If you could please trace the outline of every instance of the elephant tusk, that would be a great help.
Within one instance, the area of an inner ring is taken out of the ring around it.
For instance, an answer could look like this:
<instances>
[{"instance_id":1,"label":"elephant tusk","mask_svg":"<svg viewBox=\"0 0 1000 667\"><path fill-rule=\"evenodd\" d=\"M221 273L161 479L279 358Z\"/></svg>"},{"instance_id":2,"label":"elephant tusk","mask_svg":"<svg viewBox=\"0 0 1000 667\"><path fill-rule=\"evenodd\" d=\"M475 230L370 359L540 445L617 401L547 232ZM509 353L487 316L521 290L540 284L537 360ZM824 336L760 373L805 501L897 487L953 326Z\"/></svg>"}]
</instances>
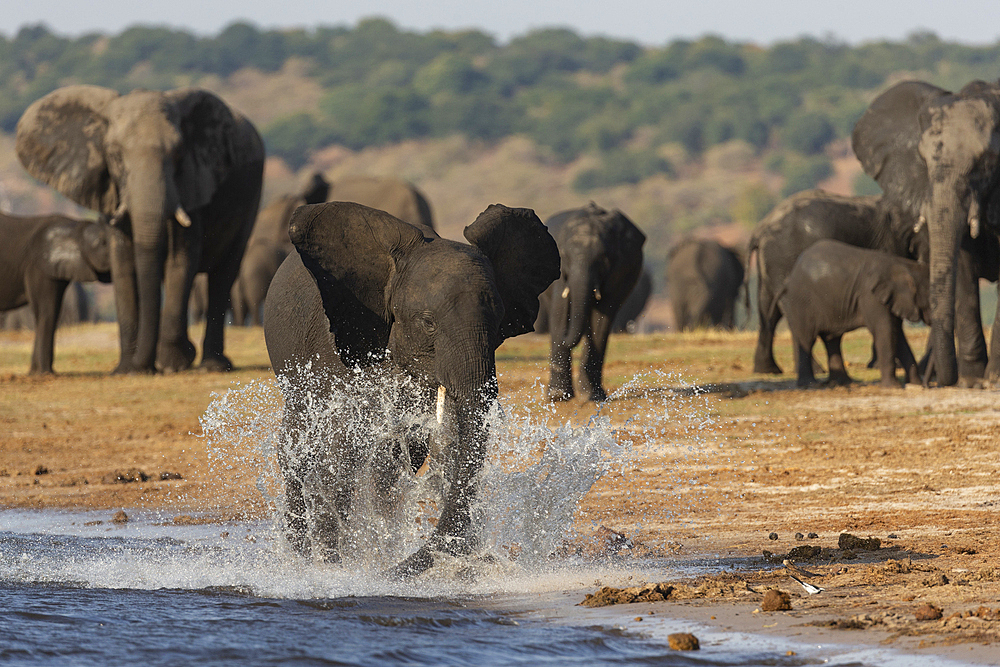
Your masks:
<instances>
[{"instance_id":1,"label":"elephant tusk","mask_svg":"<svg viewBox=\"0 0 1000 667\"><path fill-rule=\"evenodd\" d=\"M920 215L917 221L913 227L913 231L915 234L919 233L922 228L926 223L926 216Z\"/></svg>"},{"instance_id":2,"label":"elephant tusk","mask_svg":"<svg viewBox=\"0 0 1000 667\"><path fill-rule=\"evenodd\" d=\"M602 296L600 290L597 288L594 289L595 300L599 302L600 301L601 301Z\"/></svg>"},{"instance_id":3,"label":"elephant tusk","mask_svg":"<svg viewBox=\"0 0 1000 667\"><path fill-rule=\"evenodd\" d=\"M175 212L175 217L177 221L181 226L186 227L190 227L192 223L191 219L181 206L178 206Z\"/></svg>"},{"instance_id":4,"label":"elephant tusk","mask_svg":"<svg viewBox=\"0 0 1000 667\"><path fill-rule=\"evenodd\" d=\"M570 289L567 285L562 292L561 297L562 299L568 298L568 297L570 293Z\"/></svg>"},{"instance_id":5,"label":"elephant tusk","mask_svg":"<svg viewBox=\"0 0 1000 667\"><path fill-rule=\"evenodd\" d=\"M437 424L443 424L444 412L446 389L443 385L439 385L437 394L436 411Z\"/></svg>"},{"instance_id":6,"label":"elephant tusk","mask_svg":"<svg viewBox=\"0 0 1000 667\"><path fill-rule=\"evenodd\" d=\"M970 230L970 234L973 239L978 237L980 229L980 206L978 198L973 193L968 211L968 222Z\"/></svg>"},{"instance_id":7,"label":"elephant tusk","mask_svg":"<svg viewBox=\"0 0 1000 667\"><path fill-rule=\"evenodd\" d=\"M121 203L112 216L108 221L110 225L117 227L121 224L127 211L125 203Z\"/></svg>"}]
</instances>

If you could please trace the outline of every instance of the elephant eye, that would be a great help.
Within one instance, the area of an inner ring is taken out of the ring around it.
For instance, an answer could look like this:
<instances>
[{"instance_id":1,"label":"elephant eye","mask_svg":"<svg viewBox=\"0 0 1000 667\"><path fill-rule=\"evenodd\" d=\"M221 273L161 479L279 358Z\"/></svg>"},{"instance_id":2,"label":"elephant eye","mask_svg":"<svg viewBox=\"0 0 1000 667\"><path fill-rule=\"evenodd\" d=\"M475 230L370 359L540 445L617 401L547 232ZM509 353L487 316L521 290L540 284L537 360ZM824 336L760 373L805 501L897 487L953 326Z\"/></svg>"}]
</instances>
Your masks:
<instances>
[{"instance_id":1,"label":"elephant eye","mask_svg":"<svg viewBox=\"0 0 1000 667\"><path fill-rule=\"evenodd\" d=\"M429 334L433 334L436 330L436 325L430 313L428 312L418 314L417 318L417 322L421 329Z\"/></svg>"}]
</instances>

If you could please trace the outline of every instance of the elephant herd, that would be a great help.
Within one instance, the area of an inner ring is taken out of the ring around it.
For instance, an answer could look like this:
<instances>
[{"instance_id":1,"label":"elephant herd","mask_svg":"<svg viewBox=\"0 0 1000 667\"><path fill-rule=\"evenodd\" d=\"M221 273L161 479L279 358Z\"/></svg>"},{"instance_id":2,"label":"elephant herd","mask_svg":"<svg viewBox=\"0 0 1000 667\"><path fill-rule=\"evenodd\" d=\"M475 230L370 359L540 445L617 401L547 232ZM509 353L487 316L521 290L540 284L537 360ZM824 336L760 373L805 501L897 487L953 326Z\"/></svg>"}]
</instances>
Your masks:
<instances>
[{"instance_id":1,"label":"elephant herd","mask_svg":"<svg viewBox=\"0 0 1000 667\"><path fill-rule=\"evenodd\" d=\"M623 212L591 205L555 214L544 225L532 209L490 205L464 230L465 244L438 236L426 198L409 184L372 178L344 179L331 184L317 176L299 193L278 198L258 214L264 166L264 143L250 122L212 93L198 89L122 93L94 86L76 85L58 89L29 106L17 125L16 153L30 174L101 217L98 221L0 216L0 310L30 304L38 326L31 372L52 372L52 332L69 281L113 281L120 340L119 373L177 372L191 367L197 354L188 336L189 308L203 314L206 322L200 366L211 371L232 368L224 352L224 325L231 306L235 323L263 323L266 347L285 399L279 462L285 485L285 527L292 548L327 561L337 561L353 499L343 483L362 458L358 449L383 447L377 433L362 439L334 430L321 458L309 453L307 423L314 402L359 373L409 379L418 408L451 425L447 436L429 432L395 434L385 456L400 464L374 476L378 494L389 497L402 469L414 473L432 454L431 440L444 438L440 464L446 483L438 520L428 541L392 569L393 576L410 577L428 569L439 555L466 556L477 548L472 516L476 477L485 463L489 413L498 393L495 350L508 338L537 329L551 336L549 399L607 400L602 374L609 333L634 321L652 287L643 259L644 234ZM843 197L812 190L792 196L761 221L751 238L748 257L756 255L759 332L753 370L780 373L772 352L775 325L785 316L792 334L800 385L813 382L811 347L818 336L828 351L831 382L849 382L839 345L844 332L863 326L871 330L883 384L893 384L898 363L911 381L947 385L1000 380L1000 353L989 357L979 313L978 280L998 280L1000 260L1000 85L974 82L955 94L921 82L903 82L877 97L855 126L851 141L862 166L884 189L881 197ZM666 259L676 327L733 326L738 291L747 283L740 253L711 240L688 238L676 244ZM929 351L918 364L902 332L902 319L926 321L932 329ZM574 383L570 355L582 344L581 368ZM997 350L1000 328L994 323L992 349Z\"/></svg>"}]
</instances>

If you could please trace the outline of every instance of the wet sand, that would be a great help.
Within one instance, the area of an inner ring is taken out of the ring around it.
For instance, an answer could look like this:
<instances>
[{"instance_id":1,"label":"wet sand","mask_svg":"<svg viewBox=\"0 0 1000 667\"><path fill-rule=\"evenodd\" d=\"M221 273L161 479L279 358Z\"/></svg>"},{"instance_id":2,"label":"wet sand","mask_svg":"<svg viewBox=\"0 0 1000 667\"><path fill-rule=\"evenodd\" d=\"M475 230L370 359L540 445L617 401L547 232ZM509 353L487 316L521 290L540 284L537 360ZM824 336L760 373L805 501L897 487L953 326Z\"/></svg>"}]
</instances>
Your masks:
<instances>
[{"instance_id":1,"label":"wet sand","mask_svg":"<svg viewBox=\"0 0 1000 667\"><path fill-rule=\"evenodd\" d=\"M664 582L677 592L666 601L572 611L574 615L615 614L629 630L647 628L650 607L658 617L685 618L739 631L901 648L987 663L1000 648L1000 484L1000 391L964 389L884 389L873 384L878 374L864 368L871 340L861 331L844 342L850 373L863 381L850 387L796 390L791 376L756 376L750 373L754 337L750 333L617 337L612 341L605 378L614 398L599 409L636 446L630 466L599 481L581 504L575 536L561 550L609 563L609 573L642 563L647 582L613 574L590 589ZM256 382L255 406L274 404L272 416L248 409L245 422L272 418L280 404L258 329L232 330L227 341L238 372L224 376L196 373L140 378L106 376L115 361L115 333L110 324L59 331L55 378L25 377L31 334L0 332L0 507L102 509L159 508L185 522L257 517L269 512L268 502L254 486L268 462L248 443L212 444L202 437L199 421L217 394ZM497 353L504 403L555 423L586 424L599 408L576 401L551 407L543 398L547 345L540 335L509 340ZM791 559L815 576L807 580L826 590L810 597L781 564L793 548L817 546L817 554ZM770 587L790 593L791 611L753 613ZM840 534L879 538L878 548L841 547ZM918 621L915 613L926 604L941 609L941 619ZM778 363L791 367L788 338L778 337ZM687 566L702 560L713 567L709 575ZM915 348L923 348L922 330L909 333ZM663 564L662 575L648 575L650 562Z\"/></svg>"}]
</instances>

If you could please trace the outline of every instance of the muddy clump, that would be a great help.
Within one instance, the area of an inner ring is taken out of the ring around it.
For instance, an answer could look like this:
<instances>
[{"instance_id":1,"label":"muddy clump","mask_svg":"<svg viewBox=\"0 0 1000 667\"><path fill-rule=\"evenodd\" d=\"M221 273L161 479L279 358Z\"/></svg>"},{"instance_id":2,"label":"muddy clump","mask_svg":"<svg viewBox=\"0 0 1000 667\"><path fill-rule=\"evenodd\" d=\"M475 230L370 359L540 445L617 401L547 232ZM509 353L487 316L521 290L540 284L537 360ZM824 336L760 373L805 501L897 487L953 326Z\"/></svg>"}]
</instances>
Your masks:
<instances>
[{"instance_id":1,"label":"muddy clump","mask_svg":"<svg viewBox=\"0 0 1000 667\"><path fill-rule=\"evenodd\" d=\"M666 584L658 583L637 587L632 587L620 589L608 586L603 587L596 593L586 595L584 600L579 606L594 607L600 607L621 604L628 604L640 602L653 602L666 601L675 587Z\"/></svg>"},{"instance_id":2,"label":"muddy clump","mask_svg":"<svg viewBox=\"0 0 1000 667\"><path fill-rule=\"evenodd\" d=\"M673 633L668 636L668 645L671 650L686 651L700 650L700 643L697 637L690 633Z\"/></svg>"},{"instance_id":3,"label":"muddy clump","mask_svg":"<svg viewBox=\"0 0 1000 667\"><path fill-rule=\"evenodd\" d=\"M123 510L118 510L112 517L112 522L119 525L127 523L129 519L127 515Z\"/></svg>"},{"instance_id":4,"label":"muddy clump","mask_svg":"<svg viewBox=\"0 0 1000 667\"><path fill-rule=\"evenodd\" d=\"M881 539L872 537L866 539L847 533L841 533L838 540L838 546L841 550L848 551L875 551L880 549L881 545Z\"/></svg>"},{"instance_id":5,"label":"muddy clump","mask_svg":"<svg viewBox=\"0 0 1000 667\"><path fill-rule=\"evenodd\" d=\"M764 595L761 605L762 611L767 612L791 610L791 596L787 592L775 589L770 589Z\"/></svg>"},{"instance_id":6,"label":"muddy clump","mask_svg":"<svg viewBox=\"0 0 1000 667\"><path fill-rule=\"evenodd\" d=\"M117 470L113 473L102 478L102 483L107 484L123 484L148 481L150 477L147 473L137 468L130 468L132 469Z\"/></svg>"},{"instance_id":7,"label":"muddy clump","mask_svg":"<svg viewBox=\"0 0 1000 667\"><path fill-rule=\"evenodd\" d=\"M941 619L943 615L943 610L935 605L925 604L917 608L914 613L914 616L917 621L928 621Z\"/></svg>"}]
</instances>

